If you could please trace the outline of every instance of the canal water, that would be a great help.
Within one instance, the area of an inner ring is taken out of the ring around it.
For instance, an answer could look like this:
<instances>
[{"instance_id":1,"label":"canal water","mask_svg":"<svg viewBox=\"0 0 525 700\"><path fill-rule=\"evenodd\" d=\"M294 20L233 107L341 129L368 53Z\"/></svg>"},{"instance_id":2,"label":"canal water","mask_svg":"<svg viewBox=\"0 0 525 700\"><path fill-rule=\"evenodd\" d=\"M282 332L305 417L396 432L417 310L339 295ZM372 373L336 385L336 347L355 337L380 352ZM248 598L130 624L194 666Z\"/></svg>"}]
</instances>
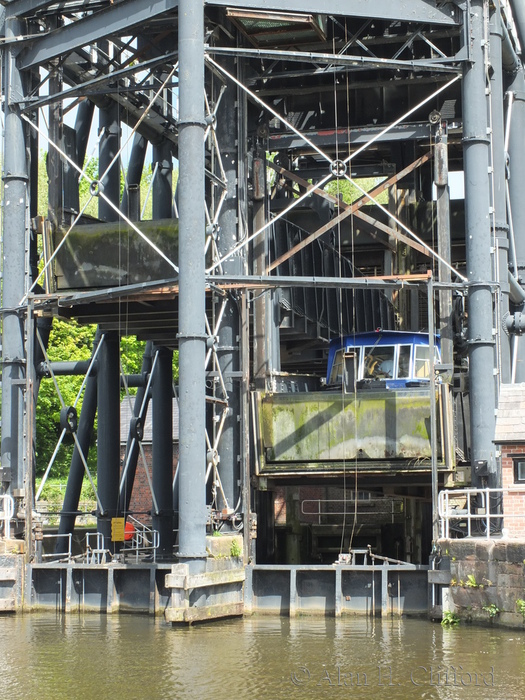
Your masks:
<instances>
[{"instance_id":1,"label":"canal water","mask_svg":"<svg viewBox=\"0 0 525 700\"><path fill-rule=\"evenodd\" d=\"M231 620L186 628L173 628L162 621L140 616L67 616L34 615L0 616L0 697L10 700L266 700L318 698L438 699L515 700L525 698L525 632L467 626L451 629L423 620L391 620L383 622L360 618L335 619L254 617L243 620Z\"/></svg>"}]
</instances>

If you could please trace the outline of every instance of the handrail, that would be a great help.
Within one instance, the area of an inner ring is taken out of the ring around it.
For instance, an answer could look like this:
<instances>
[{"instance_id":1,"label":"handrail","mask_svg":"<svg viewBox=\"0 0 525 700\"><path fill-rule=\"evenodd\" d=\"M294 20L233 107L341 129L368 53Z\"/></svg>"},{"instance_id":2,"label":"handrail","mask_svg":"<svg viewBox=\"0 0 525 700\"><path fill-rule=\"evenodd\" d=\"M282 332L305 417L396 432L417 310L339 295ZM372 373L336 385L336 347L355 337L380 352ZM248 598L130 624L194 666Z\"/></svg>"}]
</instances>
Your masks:
<instances>
[{"instance_id":1,"label":"handrail","mask_svg":"<svg viewBox=\"0 0 525 700\"><path fill-rule=\"evenodd\" d=\"M10 522L13 517L14 513L14 502L13 497L7 494L2 494L0 497L0 521L4 520L4 535L5 539L10 539Z\"/></svg>"},{"instance_id":2,"label":"handrail","mask_svg":"<svg viewBox=\"0 0 525 700\"><path fill-rule=\"evenodd\" d=\"M126 554L130 552L134 553L136 562L138 563L139 553L143 553L152 552L153 562L156 562L156 552L160 543L160 536L158 531L147 526L129 514L127 521L133 524L135 529L131 540L126 542L122 551Z\"/></svg>"},{"instance_id":3,"label":"handrail","mask_svg":"<svg viewBox=\"0 0 525 700\"><path fill-rule=\"evenodd\" d=\"M502 521L517 517L523 518L523 513L504 513L503 506L503 497L510 494L522 494L525 498L525 487L519 487L496 488L470 488L454 490L441 490L438 496L438 512L440 520L441 537L450 538L450 532L459 531L466 537L483 537L488 539L494 534L502 533Z\"/></svg>"},{"instance_id":4,"label":"handrail","mask_svg":"<svg viewBox=\"0 0 525 700\"><path fill-rule=\"evenodd\" d=\"M301 515L316 516L320 526L324 517L344 515L351 513L354 509L356 501L358 505L358 511L360 515L390 515L393 523L395 522L395 517L398 513L395 508L396 503L403 504L405 498L401 496L390 496L379 498L368 498L328 499L303 499L301 502ZM328 510L324 508L325 504L341 504L342 510ZM385 508L377 507L385 504Z\"/></svg>"},{"instance_id":5,"label":"handrail","mask_svg":"<svg viewBox=\"0 0 525 700\"><path fill-rule=\"evenodd\" d=\"M97 564L106 563L106 555L111 553L104 546L104 536L102 532L88 533L86 535L86 562L89 564ZM93 537L95 540L95 546L92 545Z\"/></svg>"},{"instance_id":6,"label":"handrail","mask_svg":"<svg viewBox=\"0 0 525 700\"><path fill-rule=\"evenodd\" d=\"M62 534L56 533L51 534L42 534L42 540L46 539L55 540L59 538L67 538L68 544L67 551L59 554L53 552L51 553L42 553L41 558L44 559L52 559L55 561L59 560L62 561L70 561L72 557L72 533L66 533Z\"/></svg>"}]
</instances>

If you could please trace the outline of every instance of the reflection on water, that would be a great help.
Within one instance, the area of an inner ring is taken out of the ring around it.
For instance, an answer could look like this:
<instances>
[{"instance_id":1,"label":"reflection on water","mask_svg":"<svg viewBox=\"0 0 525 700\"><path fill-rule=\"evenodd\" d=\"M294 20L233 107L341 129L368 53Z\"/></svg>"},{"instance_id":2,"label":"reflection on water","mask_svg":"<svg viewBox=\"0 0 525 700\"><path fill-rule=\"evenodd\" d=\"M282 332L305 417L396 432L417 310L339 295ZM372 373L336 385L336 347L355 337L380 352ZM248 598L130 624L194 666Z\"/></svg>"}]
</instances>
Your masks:
<instances>
[{"instance_id":1,"label":"reflection on water","mask_svg":"<svg viewBox=\"0 0 525 700\"><path fill-rule=\"evenodd\" d=\"M396 620L381 622L363 618L336 619L255 617L244 620L231 620L187 628L174 628L159 620L137 616L62 616L46 615L0 616L0 665L2 697L11 700L77 700L185 700L268 700L331 697L406 699L413 698L512 700L525 697L525 632L476 628L465 626L450 630L424 620Z\"/></svg>"}]
</instances>

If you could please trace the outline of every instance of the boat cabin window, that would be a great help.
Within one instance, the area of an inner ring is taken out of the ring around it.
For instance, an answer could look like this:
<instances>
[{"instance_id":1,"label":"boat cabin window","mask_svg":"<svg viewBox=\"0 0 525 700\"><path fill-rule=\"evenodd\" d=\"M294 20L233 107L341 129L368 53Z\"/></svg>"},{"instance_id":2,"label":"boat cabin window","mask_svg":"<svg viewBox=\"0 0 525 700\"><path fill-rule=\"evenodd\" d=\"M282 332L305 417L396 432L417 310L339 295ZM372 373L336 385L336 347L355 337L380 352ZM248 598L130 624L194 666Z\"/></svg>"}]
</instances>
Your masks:
<instances>
[{"instance_id":1,"label":"boat cabin window","mask_svg":"<svg viewBox=\"0 0 525 700\"><path fill-rule=\"evenodd\" d=\"M428 379L430 376L430 348L427 346L420 346L415 346L414 376L419 379ZM439 362L439 354L437 348L435 351L435 362Z\"/></svg>"},{"instance_id":2,"label":"boat cabin window","mask_svg":"<svg viewBox=\"0 0 525 700\"><path fill-rule=\"evenodd\" d=\"M402 379L409 378L410 376L411 347L410 345L400 345L399 348L398 371L397 378Z\"/></svg>"},{"instance_id":3,"label":"boat cabin window","mask_svg":"<svg viewBox=\"0 0 525 700\"><path fill-rule=\"evenodd\" d=\"M343 350L338 350L335 354L331 371L329 379L329 384L339 384L342 382L343 374Z\"/></svg>"},{"instance_id":4,"label":"boat cabin window","mask_svg":"<svg viewBox=\"0 0 525 700\"><path fill-rule=\"evenodd\" d=\"M355 384L359 377L359 371L361 348L357 347L348 350L345 354L345 386L346 390L351 392L355 390Z\"/></svg>"},{"instance_id":5,"label":"boat cabin window","mask_svg":"<svg viewBox=\"0 0 525 700\"><path fill-rule=\"evenodd\" d=\"M365 348L363 379L378 379L393 378L395 374L394 354L395 348L392 346L387 347L383 346L370 346Z\"/></svg>"}]
</instances>

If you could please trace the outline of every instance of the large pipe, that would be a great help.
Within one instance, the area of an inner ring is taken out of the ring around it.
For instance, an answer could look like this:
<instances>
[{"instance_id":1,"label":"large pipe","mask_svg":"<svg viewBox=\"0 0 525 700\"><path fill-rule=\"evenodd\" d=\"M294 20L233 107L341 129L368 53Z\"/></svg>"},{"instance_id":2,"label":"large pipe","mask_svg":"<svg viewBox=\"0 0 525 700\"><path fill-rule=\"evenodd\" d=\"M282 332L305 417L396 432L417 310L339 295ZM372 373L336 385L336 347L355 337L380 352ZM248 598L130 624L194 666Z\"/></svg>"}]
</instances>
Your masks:
<instances>
[{"instance_id":1,"label":"large pipe","mask_svg":"<svg viewBox=\"0 0 525 700\"><path fill-rule=\"evenodd\" d=\"M154 171L156 168L156 175L153 183L152 204L152 218L155 220L172 218L173 209L172 173L173 167L172 162L171 143L167 140L163 140L162 142L153 146L153 153Z\"/></svg>"},{"instance_id":2,"label":"large pipe","mask_svg":"<svg viewBox=\"0 0 525 700\"><path fill-rule=\"evenodd\" d=\"M522 52L525 51L525 6L522 0L510 0L510 4L518 35L521 46Z\"/></svg>"},{"instance_id":3,"label":"large pipe","mask_svg":"<svg viewBox=\"0 0 525 700\"><path fill-rule=\"evenodd\" d=\"M525 141L525 77L523 67L519 68L508 87L509 93L513 93L512 111L510 124L509 143L509 169L510 175L508 183L512 217L512 223L515 236L515 246L517 267L514 271L514 275L520 283L525 279L525 199L523 195L523 184L525 180L525 159L523 155L523 145ZM515 381L519 383L525 381L525 343L519 342L515 374ZM521 311L521 302L517 302Z\"/></svg>"},{"instance_id":4,"label":"large pipe","mask_svg":"<svg viewBox=\"0 0 525 700\"><path fill-rule=\"evenodd\" d=\"M492 212L491 222L493 239L497 242L498 280L500 287L499 316L502 320L509 312L508 256L509 246L508 236L509 228L507 220L506 183L506 159L504 135L505 131L505 123L503 105L502 40L504 27L499 10L497 7L490 17L490 57L492 69L490 76L490 92L492 123L492 153L493 163ZM499 342L499 357L500 379L502 383L509 383L511 378L511 359L510 340L508 334L500 332L497 337Z\"/></svg>"},{"instance_id":5,"label":"large pipe","mask_svg":"<svg viewBox=\"0 0 525 700\"><path fill-rule=\"evenodd\" d=\"M133 216L132 207L130 212L130 205L129 188L136 185L140 187L144 165L145 158L147 147L147 140L140 134L136 132L134 139L128 166L125 185L119 210L133 220L140 218Z\"/></svg>"},{"instance_id":6,"label":"large pipe","mask_svg":"<svg viewBox=\"0 0 525 700\"><path fill-rule=\"evenodd\" d=\"M107 104L100 109L99 116L100 139L99 146L99 178L105 197L110 200L114 207L103 197L99 197L98 210L100 219L107 222L119 220L118 211L120 196L120 163L117 157L120 145L120 133L119 106L117 102L108 99ZM99 46L99 51L108 54L113 47L108 41L102 41Z\"/></svg>"},{"instance_id":7,"label":"large pipe","mask_svg":"<svg viewBox=\"0 0 525 700\"><path fill-rule=\"evenodd\" d=\"M79 104L75 121L76 145L76 161L78 166L82 168L86 157L88 142L93 119L94 110L95 104L86 98Z\"/></svg>"},{"instance_id":8,"label":"large pipe","mask_svg":"<svg viewBox=\"0 0 525 700\"><path fill-rule=\"evenodd\" d=\"M155 501L152 514L152 527L159 532L159 542L158 557L163 558L171 558L173 554L173 503L172 492L173 470L173 409L172 364L173 354L168 348L160 347L157 351L157 360L154 372L152 387L152 408L153 412L152 431L152 478Z\"/></svg>"},{"instance_id":9,"label":"large pipe","mask_svg":"<svg viewBox=\"0 0 525 700\"><path fill-rule=\"evenodd\" d=\"M204 8L202 0L180 0L178 33L179 41L179 243L180 286L179 303L179 399L180 421L179 490L179 556L182 561L195 562L194 569L201 569L206 557L205 434L205 362L206 340L204 317L205 313L205 270L204 247L205 224L204 201L205 189L204 144L205 123L204 112Z\"/></svg>"},{"instance_id":10,"label":"large pipe","mask_svg":"<svg viewBox=\"0 0 525 700\"><path fill-rule=\"evenodd\" d=\"M469 283L468 310L469 314L468 333L471 413L471 455L473 466L472 480L475 487L481 484L481 474L487 469L494 479L496 470L493 441L495 426L495 388L493 379L494 355L492 291L491 229L490 214L489 165L490 143L488 135L487 104L485 73L483 0L472 0L470 7L470 23L469 28L470 60L465 67L462 87L464 162L467 272Z\"/></svg>"},{"instance_id":11,"label":"large pipe","mask_svg":"<svg viewBox=\"0 0 525 700\"><path fill-rule=\"evenodd\" d=\"M97 530L104 535L105 548L113 550L113 545L111 541L111 519L117 516L119 488L120 466L120 377L119 354L119 337L117 331L105 332L98 356L97 389L98 398L97 459L98 493L102 509L97 512Z\"/></svg>"}]
</instances>

